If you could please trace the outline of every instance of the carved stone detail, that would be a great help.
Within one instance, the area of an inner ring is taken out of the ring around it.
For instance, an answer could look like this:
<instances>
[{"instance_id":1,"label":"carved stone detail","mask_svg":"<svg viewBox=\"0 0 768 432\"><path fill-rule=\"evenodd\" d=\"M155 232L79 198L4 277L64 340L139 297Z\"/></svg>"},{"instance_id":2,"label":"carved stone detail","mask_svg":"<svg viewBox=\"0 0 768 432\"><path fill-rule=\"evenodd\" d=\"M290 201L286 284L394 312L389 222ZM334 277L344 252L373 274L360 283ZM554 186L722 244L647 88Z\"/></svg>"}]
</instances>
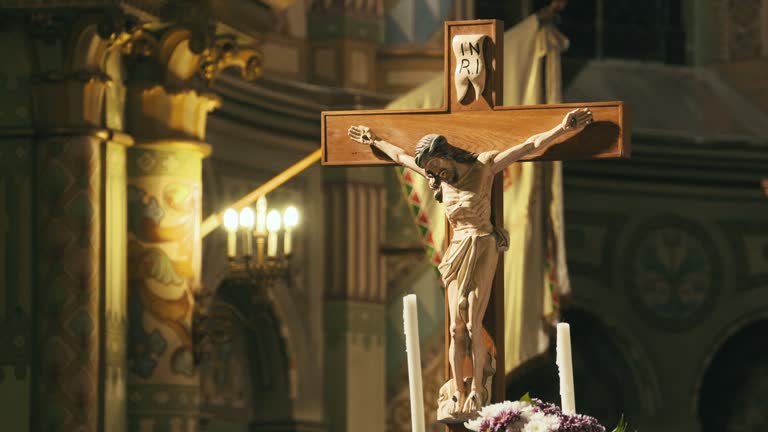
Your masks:
<instances>
[{"instance_id":1,"label":"carved stone detail","mask_svg":"<svg viewBox=\"0 0 768 432\"><path fill-rule=\"evenodd\" d=\"M238 67L244 79L253 80L262 75L262 55L259 42L248 44L240 43L234 35L222 35L204 34L183 26L173 26L160 30L147 26L143 26L130 33L123 43L123 50L131 73L128 78L134 82L148 82L162 84L168 91L173 92L189 89L205 91L222 71L230 67Z\"/></svg>"},{"instance_id":2,"label":"carved stone detail","mask_svg":"<svg viewBox=\"0 0 768 432\"><path fill-rule=\"evenodd\" d=\"M235 66L239 68L243 77L248 80L253 80L261 76L262 72L262 55L261 51L254 48L238 44L235 37L230 35L223 35L215 37L210 47L203 54L203 58L200 64L200 72L208 82L213 81L220 71L231 66Z\"/></svg>"}]
</instances>

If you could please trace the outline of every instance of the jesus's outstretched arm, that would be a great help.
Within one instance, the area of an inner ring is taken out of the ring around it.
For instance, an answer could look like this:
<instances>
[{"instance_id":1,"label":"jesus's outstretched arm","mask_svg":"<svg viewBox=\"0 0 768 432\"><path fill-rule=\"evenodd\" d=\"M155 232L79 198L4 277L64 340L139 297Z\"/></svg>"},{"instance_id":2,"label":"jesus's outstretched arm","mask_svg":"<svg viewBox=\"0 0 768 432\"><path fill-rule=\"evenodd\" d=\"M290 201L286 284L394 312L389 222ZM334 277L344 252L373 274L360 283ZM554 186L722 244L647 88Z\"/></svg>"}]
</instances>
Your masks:
<instances>
[{"instance_id":1,"label":"jesus's outstretched arm","mask_svg":"<svg viewBox=\"0 0 768 432\"><path fill-rule=\"evenodd\" d=\"M351 126L348 131L348 135L352 140L361 144L374 146L383 152L398 164L411 169L426 178L426 172L416 164L413 156L409 155L406 151L399 147L386 141L379 139L367 126Z\"/></svg>"},{"instance_id":2,"label":"jesus's outstretched arm","mask_svg":"<svg viewBox=\"0 0 768 432\"><path fill-rule=\"evenodd\" d=\"M552 144L557 138L568 132L579 131L592 121L592 112L587 108L582 108L571 111L566 115L561 123L548 131L531 136L523 143L509 148L497 154L493 159L495 172L500 172L512 163L517 161L527 155L541 150Z\"/></svg>"}]
</instances>

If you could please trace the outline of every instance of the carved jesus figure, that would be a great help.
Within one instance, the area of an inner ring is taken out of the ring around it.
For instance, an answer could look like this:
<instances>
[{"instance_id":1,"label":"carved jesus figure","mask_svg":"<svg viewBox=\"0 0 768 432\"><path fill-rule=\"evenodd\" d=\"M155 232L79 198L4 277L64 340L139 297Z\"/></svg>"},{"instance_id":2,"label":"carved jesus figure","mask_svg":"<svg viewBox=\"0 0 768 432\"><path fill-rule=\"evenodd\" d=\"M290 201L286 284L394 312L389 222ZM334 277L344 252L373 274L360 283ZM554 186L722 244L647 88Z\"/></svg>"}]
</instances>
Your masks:
<instances>
[{"instance_id":1,"label":"carved jesus figure","mask_svg":"<svg viewBox=\"0 0 768 432\"><path fill-rule=\"evenodd\" d=\"M501 151L491 151L475 154L450 145L444 137L429 133L418 142L414 157L396 145L380 139L367 126L351 126L347 135L358 143L375 146L397 163L427 178L437 200L443 203L453 234L450 244L438 268L448 296L450 327L449 358L455 392L448 402L447 412L455 416L473 416L485 402L483 392L483 375L487 349L483 339L482 321L488 304L499 253L507 249L508 239L506 232L493 226L491 219L491 192L494 176L512 163L531 153L537 152L548 146L563 134L581 130L593 120L591 110L582 108L569 112L560 124L548 131L531 136L525 142ZM462 368L466 356L471 356L472 366L471 383L468 390Z\"/></svg>"}]
</instances>

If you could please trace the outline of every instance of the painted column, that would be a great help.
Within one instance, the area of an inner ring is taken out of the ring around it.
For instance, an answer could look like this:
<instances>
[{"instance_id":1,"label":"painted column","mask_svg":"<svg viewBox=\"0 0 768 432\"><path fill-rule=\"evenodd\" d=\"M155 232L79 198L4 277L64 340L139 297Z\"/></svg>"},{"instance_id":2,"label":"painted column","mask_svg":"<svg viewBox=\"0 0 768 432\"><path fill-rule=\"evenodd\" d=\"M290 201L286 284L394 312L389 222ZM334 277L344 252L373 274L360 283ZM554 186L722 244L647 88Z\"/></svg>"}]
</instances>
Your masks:
<instances>
[{"instance_id":1,"label":"painted column","mask_svg":"<svg viewBox=\"0 0 768 432\"><path fill-rule=\"evenodd\" d=\"M385 193L383 185L366 180L334 182L326 185L326 245L330 245L326 250L326 285L324 307L325 353L325 397L329 430L342 432L363 430L377 432L384 432L386 424L386 399L385 364L386 292L384 259L380 252L384 234L384 217Z\"/></svg>"},{"instance_id":2,"label":"painted column","mask_svg":"<svg viewBox=\"0 0 768 432\"><path fill-rule=\"evenodd\" d=\"M201 142L172 140L159 142L141 142L127 152L128 196L128 305L129 327L128 344L129 374L128 387L129 431L196 431L199 392L198 374L193 344L192 325L195 292L199 289L200 267L201 178L203 158L209 154L209 147Z\"/></svg>"},{"instance_id":3,"label":"painted column","mask_svg":"<svg viewBox=\"0 0 768 432\"><path fill-rule=\"evenodd\" d=\"M128 216L127 266L128 280L128 373L127 388L128 410L128 430L145 432L176 431L197 431L199 412L199 378L194 348L192 322L196 294L200 288L201 248L200 226L201 220L202 160L210 154L210 146L203 141L206 115L219 103L215 97L200 94L193 90L169 92L163 85L128 84L126 96L126 119L129 130L134 131L136 144L128 150L126 159Z\"/></svg>"},{"instance_id":4,"label":"painted column","mask_svg":"<svg viewBox=\"0 0 768 432\"><path fill-rule=\"evenodd\" d=\"M178 26L166 30L137 32L125 59L127 72L125 101L126 127L134 137L136 143L126 154L128 231L127 247L128 359L127 395L128 405L128 432L196 431L199 418L199 379L192 327L196 293L200 291L201 241L202 160L210 154L210 146L204 142L206 119L209 112L219 105L218 98L196 89L205 89L205 84L196 78L204 57L189 50L191 31Z\"/></svg>"}]
</instances>

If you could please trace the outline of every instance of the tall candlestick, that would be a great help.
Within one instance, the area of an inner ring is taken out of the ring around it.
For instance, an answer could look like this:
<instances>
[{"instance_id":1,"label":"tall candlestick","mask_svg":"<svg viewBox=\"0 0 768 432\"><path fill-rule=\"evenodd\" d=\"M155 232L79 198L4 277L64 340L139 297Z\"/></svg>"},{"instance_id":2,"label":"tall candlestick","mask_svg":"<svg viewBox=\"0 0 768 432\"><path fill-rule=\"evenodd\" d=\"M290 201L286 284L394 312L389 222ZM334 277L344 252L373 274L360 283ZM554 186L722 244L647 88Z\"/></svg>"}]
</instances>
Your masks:
<instances>
[{"instance_id":1,"label":"tall candlestick","mask_svg":"<svg viewBox=\"0 0 768 432\"><path fill-rule=\"evenodd\" d=\"M571 347L570 328L568 323L559 323L557 326L557 363L559 371L560 381L561 409L563 413L569 415L574 415L576 412L572 360Z\"/></svg>"},{"instance_id":2,"label":"tall candlestick","mask_svg":"<svg viewBox=\"0 0 768 432\"><path fill-rule=\"evenodd\" d=\"M405 338L406 345L409 380L411 411L412 432L425 432L425 421L423 399L422 374L421 366L417 308L417 298L413 293L403 298L404 309L403 311Z\"/></svg>"},{"instance_id":3,"label":"tall candlestick","mask_svg":"<svg viewBox=\"0 0 768 432\"><path fill-rule=\"evenodd\" d=\"M265 249L266 237L263 235L256 235L256 261L259 265L264 263Z\"/></svg>"},{"instance_id":4,"label":"tall candlestick","mask_svg":"<svg viewBox=\"0 0 768 432\"><path fill-rule=\"evenodd\" d=\"M262 235L266 234L267 230L267 201L265 196L261 196L256 203L256 234Z\"/></svg>"}]
</instances>

